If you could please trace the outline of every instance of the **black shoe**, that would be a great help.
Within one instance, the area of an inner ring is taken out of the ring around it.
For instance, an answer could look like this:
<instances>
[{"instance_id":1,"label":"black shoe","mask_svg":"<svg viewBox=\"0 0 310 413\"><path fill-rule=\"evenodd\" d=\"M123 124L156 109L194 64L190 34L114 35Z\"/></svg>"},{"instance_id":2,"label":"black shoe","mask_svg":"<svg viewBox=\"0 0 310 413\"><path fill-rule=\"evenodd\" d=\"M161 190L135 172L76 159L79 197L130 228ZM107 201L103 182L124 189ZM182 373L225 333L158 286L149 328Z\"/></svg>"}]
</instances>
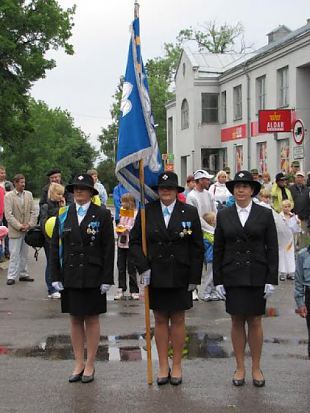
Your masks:
<instances>
[{"instance_id":1,"label":"black shoe","mask_svg":"<svg viewBox=\"0 0 310 413\"><path fill-rule=\"evenodd\" d=\"M72 383L76 382L81 381L81 379L83 375L84 369L79 373L77 374L72 374L69 378L69 382Z\"/></svg>"},{"instance_id":2,"label":"black shoe","mask_svg":"<svg viewBox=\"0 0 310 413\"><path fill-rule=\"evenodd\" d=\"M168 376L164 377L157 377L157 380L156 381L158 386L164 385L169 383L171 370L170 369L169 367Z\"/></svg>"},{"instance_id":3,"label":"black shoe","mask_svg":"<svg viewBox=\"0 0 310 413\"><path fill-rule=\"evenodd\" d=\"M13 279L8 279L7 281L7 285L14 285L15 284L15 280Z\"/></svg>"},{"instance_id":4,"label":"black shoe","mask_svg":"<svg viewBox=\"0 0 310 413\"><path fill-rule=\"evenodd\" d=\"M175 385L176 386L181 384L182 382L182 376L180 377L175 377L171 376L170 379L170 383L171 385Z\"/></svg>"},{"instance_id":5,"label":"black shoe","mask_svg":"<svg viewBox=\"0 0 310 413\"><path fill-rule=\"evenodd\" d=\"M82 383L89 383L93 381L94 381L95 372L95 368L92 374L88 376L83 374L81 378Z\"/></svg>"},{"instance_id":6,"label":"black shoe","mask_svg":"<svg viewBox=\"0 0 310 413\"><path fill-rule=\"evenodd\" d=\"M263 376L263 379L259 380L253 378L253 385L256 387L264 387L265 385L265 380Z\"/></svg>"},{"instance_id":7,"label":"black shoe","mask_svg":"<svg viewBox=\"0 0 310 413\"><path fill-rule=\"evenodd\" d=\"M234 386L239 387L244 385L245 383L245 378L239 379L235 379L237 378L233 377L232 382Z\"/></svg>"},{"instance_id":8,"label":"black shoe","mask_svg":"<svg viewBox=\"0 0 310 413\"><path fill-rule=\"evenodd\" d=\"M233 385L237 387L242 386L245 384L245 378L239 379L237 379L233 378L232 381Z\"/></svg>"},{"instance_id":9,"label":"black shoe","mask_svg":"<svg viewBox=\"0 0 310 413\"><path fill-rule=\"evenodd\" d=\"M34 280L34 278L29 277L31 276L27 276L25 277L21 277L20 276L19 281L29 282L33 282Z\"/></svg>"}]
</instances>

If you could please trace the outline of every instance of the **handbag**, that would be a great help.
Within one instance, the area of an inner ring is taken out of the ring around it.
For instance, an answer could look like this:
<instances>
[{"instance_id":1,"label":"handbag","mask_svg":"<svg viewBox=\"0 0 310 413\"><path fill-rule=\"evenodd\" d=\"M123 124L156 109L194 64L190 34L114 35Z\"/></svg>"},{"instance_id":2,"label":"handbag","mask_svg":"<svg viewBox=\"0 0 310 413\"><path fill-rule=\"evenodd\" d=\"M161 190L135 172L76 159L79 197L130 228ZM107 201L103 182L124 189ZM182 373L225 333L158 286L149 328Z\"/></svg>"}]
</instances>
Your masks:
<instances>
[{"instance_id":1,"label":"handbag","mask_svg":"<svg viewBox=\"0 0 310 413\"><path fill-rule=\"evenodd\" d=\"M41 225L36 225L35 227L31 228L26 232L25 237L25 243L30 246L35 250L34 256L37 262L38 258L38 255L39 251L44 245L45 241L45 237L40 226Z\"/></svg>"}]
</instances>

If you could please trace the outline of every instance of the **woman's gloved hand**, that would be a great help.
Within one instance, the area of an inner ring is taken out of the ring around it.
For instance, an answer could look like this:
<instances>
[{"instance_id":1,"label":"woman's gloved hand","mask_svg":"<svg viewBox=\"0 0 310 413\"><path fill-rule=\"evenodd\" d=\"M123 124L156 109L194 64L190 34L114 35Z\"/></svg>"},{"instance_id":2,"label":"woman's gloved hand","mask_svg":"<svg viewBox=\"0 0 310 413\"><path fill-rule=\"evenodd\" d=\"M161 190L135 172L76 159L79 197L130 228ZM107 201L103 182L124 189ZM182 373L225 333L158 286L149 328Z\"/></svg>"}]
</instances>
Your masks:
<instances>
[{"instance_id":1,"label":"woman's gloved hand","mask_svg":"<svg viewBox=\"0 0 310 413\"><path fill-rule=\"evenodd\" d=\"M100 290L102 295L107 293L111 287L111 285L107 284L101 284L100 286Z\"/></svg>"},{"instance_id":2,"label":"woman's gloved hand","mask_svg":"<svg viewBox=\"0 0 310 413\"><path fill-rule=\"evenodd\" d=\"M226 291L224 285L218 285L215 287L218 297L223 300L226 300Z\"/></svg>"},{"instance_id":3,"label":"woman's gloved hand","mask_svg":"<svg viewBox=\"0 0 310 413\"><path fill-rule=\"evenodd\" d=\"M271 284L265 284L264 293L265 293L264 295L264 299L266 299L271 296L274 292L275 291L275 287Z\"/></svg>"},{"instance_id":4,"label":"woman's gloved hand","mask_svg":"<svg viewBox=\"0 0 310 413\"><path fill-rule=\"evenodd\" d=\"M146 270L146 271L140 274L141 280L141 285L142 283L144 287L150 285L151 277L151 270Z\"/></svg>"}]
</instances>

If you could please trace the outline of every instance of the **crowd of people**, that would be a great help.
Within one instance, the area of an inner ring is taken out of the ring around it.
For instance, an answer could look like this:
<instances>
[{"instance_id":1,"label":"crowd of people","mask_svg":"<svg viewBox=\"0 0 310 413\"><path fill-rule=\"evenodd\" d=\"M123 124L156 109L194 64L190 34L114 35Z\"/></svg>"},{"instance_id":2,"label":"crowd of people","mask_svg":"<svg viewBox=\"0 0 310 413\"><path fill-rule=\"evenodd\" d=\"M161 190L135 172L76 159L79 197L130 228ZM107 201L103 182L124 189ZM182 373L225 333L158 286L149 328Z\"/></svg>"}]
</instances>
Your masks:
<instances>
[{"instance_id":1,"label":"crowd of people","mask_svg":"<svg viewBox=\"0 0 310 413\"><path fill-rule=\"evenodd\" d=\"M261 387L266 384L260 365L263 340L262 320L266 307L266 300L274 291L278 281L295 280L296 313L306 318L310 340L310 251L309 243L310 184L298 162L294 160L290 174L279 172L272 181L268 171L260 175L256 169L239 171L232 180L228 166L214 176L202 168L187 177L185 187L179 186L177 174L167 171L162 173L154 190L158 191L158 200L146 205L147 256L143 253L141 219L137 201L120 183L113 189L114 218L106 206L108 195L94 168L77 176L66 187L62 182L60 169L54 168L47 173L48 184L43 188L37 212L32 194L25 189L26 181L22 174L15 175L12 183L6 180L5 168L0 166L0 259L9 258L7 285L12 286L18 281L34 282L27 269L27 236L35 226L41 231L46 259L45 278L48 298L61 300L62 312L70 314L71 338L76 363L68 381L88 383L95 379L95 359L100 337L99 314L106 312L106 294L114 283L114 251L116 243L118 273L115 300L131 299L139 301L139 287L149 286L150 306L154 313L155 325L154 331L159 360L158 385L182 383L182 352L185 341L185 311L191 308L195 299L209 302L224 300L232 322L231 334L236 362L232 383L241 387L245 381L244 347L248 341L252 360L252 377L254 386ZM173 350L172 364L170 367L168 354L170 344ZM84 359L84 341L88 350Z\"/></svg>"}]
</instances>

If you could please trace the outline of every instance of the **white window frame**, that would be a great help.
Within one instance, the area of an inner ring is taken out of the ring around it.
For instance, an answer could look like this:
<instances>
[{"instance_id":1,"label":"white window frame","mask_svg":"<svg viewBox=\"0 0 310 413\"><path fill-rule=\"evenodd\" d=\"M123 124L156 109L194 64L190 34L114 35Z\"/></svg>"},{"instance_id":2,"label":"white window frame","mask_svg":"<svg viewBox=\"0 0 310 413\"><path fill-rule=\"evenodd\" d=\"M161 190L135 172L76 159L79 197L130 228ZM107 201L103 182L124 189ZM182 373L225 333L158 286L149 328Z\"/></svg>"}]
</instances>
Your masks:
<instances>
[{"instance_id":1,"label":"white window frame","mask_svg":"<svg viewBox=\"0 0 310 413\"><path fill-rule=\"evenodd\" d=\"M257 78L256 79L256 112L258 113L259 110L264 110L266 107L266 75L264 75Z\"/></svg>"},{"instance_id":2,"label":"white window frame","mask_svg":"<svg viewBox=\"0 0 310 413\"><path fill-rule=\"evenodd\" d=\"M221 123L223 124L227 123L227 95L226 91L222 91L221 94Z\"/></svg>"},{"instance_id":3,"label":"white window frame","mask_svg":"<svg viewBox=\"0 0 310 413\"><path fill-rule=\"evenodd\" d=\"M289 77L288 66L282 68L277 70L278 78L278 107L285 107L289 106Z\"/></svg>"},{"instance_id":4,"label":"white window frame","mask_svg":"<svg viewBox=\"0 0 310 413\"><path fill-rule=\"evenodd\" d=\"M234 87L233 90L233 102L234 116L234 120L238 120L242 119L242 86L241 84L239 85Z\"/></svg>"}]
</instances>

